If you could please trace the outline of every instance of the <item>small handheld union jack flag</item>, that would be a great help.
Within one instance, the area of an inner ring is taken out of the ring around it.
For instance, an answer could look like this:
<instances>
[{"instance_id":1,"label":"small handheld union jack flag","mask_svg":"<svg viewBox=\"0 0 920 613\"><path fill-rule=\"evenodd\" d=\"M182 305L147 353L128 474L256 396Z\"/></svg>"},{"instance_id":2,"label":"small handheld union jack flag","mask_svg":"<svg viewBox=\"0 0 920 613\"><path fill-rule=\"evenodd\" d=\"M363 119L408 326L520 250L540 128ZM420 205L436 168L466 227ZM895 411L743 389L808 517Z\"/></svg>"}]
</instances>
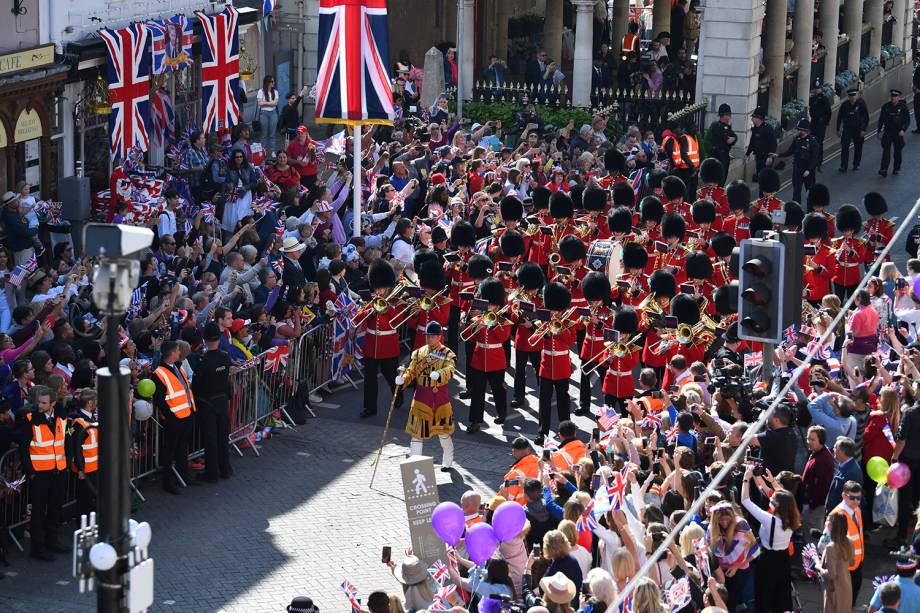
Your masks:
<instances>
[{"instance_id":1,"label":"small handheld union jack flag","mask_svg":"<svg viewBox=\"0 0 920 613\"><path fill-rule=\"evenodd\" d=\"M264 371L268 372L277 373L279 369L283 369L286 365L289 352L289 347L285 345L271 348L266 354Z\"/></svg>"},{"instance_id":2,"label":"small handheld union jack flag","mask_svg":"<svg viewBox=\"0 0 920 613\"><path fill-rule=\"evenodd\" d=\"M284 220L279 220L275 228L275 234L278 239L282 239L286 230L285 224Z\"/></svg>"},{"instance_id":3,"label":"small handheld union jack flag","mask_svg":"<svg viewBox=\"0 0 920 613\"><path fill-rule=\"evenodd\" d=\"M440 587L434 596L433 602L430 610L449 611L452 605L449 600L456 588L453 584Z\"/></svg>"},{"instance_id":4,"label":"small handheld union jack flag","mask_svg":"<svg viewBox=\"0 0 920 613\"><path fill-rule=\"evenodd\" d=\"M679 432L678 428L679 427L675 426L669 430L665 435L667 441L672 442L676 439Z\"/></svg>"},{"instance_id":5,"label":"small handheld union jack flag","mask_svg":"<svg viewBox=\"0 0 920 613\"><path fill-rule=\"evenodd\" d=\"M645 428L659 429L663 420L657 415L653 413L648 413L645 417L640 423L640 427L641 426Z\"/></svg>"},{"instance_id":6,"label":"small handheld union jack flag","mask_svg":"<svg viewBox=\"0 0 920 613\"><path fill-rule=\"evenodd\" d=\"M576 527L579 532L592 531L600 526L593 515L593 510L595 505L595 501L593 498L585 508L585 510L576 522Z\"/></svg>"},{"instance_id":7,"label":"small handheld union jack flag","mask_svg":"<svg viewBox=\"0 0 920 613\"><path fill-rule=\"evenodd\" d=\"M623 473L625 470L614 473L613 478L608 487L608 493L610 497L610 504L613 509L619 509L622 505L625 499L628 482Z\"/></svg>"},{"instance_id":8,"label":"small handheld union jack flag","mask_svg":"<svg viewBox=\"0 0 920 613\"><path fill-rule=\"evenodd\" d=\"M436 560L428 570L429 574L443 587L449 580L449 571L445 564L440 560Z\"/></svg>"},{"instance_id":9,"label":"small handheld union jack flag","mask_svg":"<svg viewBox=\"0 0 920 613\"><path fill-rule=\"evenodd\" d=\"M896 441L892 431L890 424L886 423L882 429L883 434L888 442L892 445L896 445Z\"/></svg>"}]
</instances>

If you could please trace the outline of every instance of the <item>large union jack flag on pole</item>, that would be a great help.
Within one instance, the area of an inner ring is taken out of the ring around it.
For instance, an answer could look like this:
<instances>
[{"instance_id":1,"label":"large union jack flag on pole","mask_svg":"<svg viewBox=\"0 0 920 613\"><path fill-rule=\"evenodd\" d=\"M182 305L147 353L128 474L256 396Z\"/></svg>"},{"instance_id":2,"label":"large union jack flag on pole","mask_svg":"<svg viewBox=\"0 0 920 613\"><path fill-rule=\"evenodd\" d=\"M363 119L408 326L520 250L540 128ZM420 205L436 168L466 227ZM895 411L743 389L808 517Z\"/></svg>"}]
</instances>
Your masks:
<instances>
[{"instance_id":1,"label":"large union jack flag on pole","mask_svg":"<svg viewBox=\"0 0 920 613\"><path fill-rule=\"evenodd\" d=\"M129 149L135 146L146 152L149 145L148 128L150 121L149 97L150 57L147 49L149 33L144 24L135 24L118 30L103 29L98 33L105 43L108 54L107 80L109 88L109 102L113 110L108 120L113 154L124 159Z\"/></svg>"},{"instance_id":2,"label":"large union jack flag on pole","mask_svg":"<svg viewBox=\"0 0 920 613\"><path fill-rule=\"evenodd\" d=\"M318 49L320 60L316 86L316 118L318 122L354 125L364 123L392 124L394 116L392 89L389 74L389 50L386 0L320 0L319 44Z\"/></svg>"},{"instance_id":3,"label":"large union jack flag on pole","mask_svg":"<svg viewBox=\"0 0 920 613\"><path fill-rule=\"evenodd\" d=\"M240 110L238 101L239 85L239 56L238 11L228 4L223 12L212 16L196 13L203 26L202 50L202 129L212 133L235 125L239 122Z\"/></svg>"}]
</instances>

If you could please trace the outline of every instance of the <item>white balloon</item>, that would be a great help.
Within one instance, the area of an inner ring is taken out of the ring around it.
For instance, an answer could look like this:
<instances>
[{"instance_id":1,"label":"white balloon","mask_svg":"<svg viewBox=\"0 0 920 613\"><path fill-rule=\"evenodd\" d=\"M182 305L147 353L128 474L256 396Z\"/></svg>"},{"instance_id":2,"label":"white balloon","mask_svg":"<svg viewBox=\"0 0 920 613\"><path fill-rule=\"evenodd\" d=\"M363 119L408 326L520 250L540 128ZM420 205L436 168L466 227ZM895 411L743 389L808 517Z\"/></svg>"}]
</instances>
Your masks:
<instances>
[{"instance_id":1,"label":"white balloon","mask_svg":"<svg viewBox=\"0 0 920 613\"><path fill-rule=\"evenodd\" d=\"M153 413L153 408L150 402L139 399L134 401L133 412L134 419L138 421L145 421L151 418Z\"/></svg>"},{"instance_id":2,"label":"white balloon","mask_svg":"<svg viewBox=\"0 0 920 613\"><path fill-rule=\"evenodd\" d=\"M140 523L136 520L132 518L133 519L129 519L129 531L128 529L129 534L133 534L139 524Z\"/></svg>"},{"instance_id":3,"label":"white balloon","mask_svg":"<svg viewBox=\"0 0 920 613\"><path fill-rule=\"evenodd\" d=\"M111 545L105 542L99 542L92 546L89 552L89 556L90 562L95 569L102 571L107 571L115 566L117 559L117 552Z\"/></svg>"},{"instance_id":4,"label":"white balloon","mask_svg":"<svg viewBox=\"0 0 920 613\"><path fill-rule=\"evenodd\" d=\"M152 536L152 531L148 522L140 522L132 534L132 545L141 549L146 549L150 544Z\"/></svg>"}]
</instances>

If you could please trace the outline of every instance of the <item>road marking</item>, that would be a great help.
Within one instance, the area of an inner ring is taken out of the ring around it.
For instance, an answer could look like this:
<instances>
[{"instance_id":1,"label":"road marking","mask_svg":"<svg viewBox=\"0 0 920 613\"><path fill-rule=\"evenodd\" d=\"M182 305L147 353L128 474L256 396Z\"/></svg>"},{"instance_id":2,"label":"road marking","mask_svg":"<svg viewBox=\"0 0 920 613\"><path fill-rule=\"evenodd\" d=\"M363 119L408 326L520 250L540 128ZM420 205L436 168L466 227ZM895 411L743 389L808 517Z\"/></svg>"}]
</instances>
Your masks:
<instances>
[{"instance_id":1,"label":"road marking","mask_svg":"<svg viewBox=\"0 0 920 613\"><path fill-rule=\"evenodd\" d=\"M162 601L162 604L166 606L172 606L176 604L176 601L172 600L166 600Z\"/></svg>"},{"instance_id":2,"label":"road marking","mask_svg":"<svg viewBox=\"0 0 920 613\"><path fill-rule=\"evenodd\" d=\"M320 408L333 409L337 409L341 407L341 405L339 404L330 403L324 402L320 402L322 403L316 403L315 406Z\"/></svg>"},{"instance_id":3,"label":"road marking","mask_svg":"<svg viewBox=\"0 0 920 613\"><path fill-rule=\"evenodd\" d=\"M69 584L69 581L65 580L60 580L55 583L60 586L65 586Z\"/></svg>"},{"instance_id":4,"label":"road marking","mask_svg":"<svg viewBox=\"0 0 920 613\"><path fill-rule=\"evenodd\" d=\"M298 457L299 456L310 457L310 454L306 452L297 452Z\"/></svg>"}]
</instances>

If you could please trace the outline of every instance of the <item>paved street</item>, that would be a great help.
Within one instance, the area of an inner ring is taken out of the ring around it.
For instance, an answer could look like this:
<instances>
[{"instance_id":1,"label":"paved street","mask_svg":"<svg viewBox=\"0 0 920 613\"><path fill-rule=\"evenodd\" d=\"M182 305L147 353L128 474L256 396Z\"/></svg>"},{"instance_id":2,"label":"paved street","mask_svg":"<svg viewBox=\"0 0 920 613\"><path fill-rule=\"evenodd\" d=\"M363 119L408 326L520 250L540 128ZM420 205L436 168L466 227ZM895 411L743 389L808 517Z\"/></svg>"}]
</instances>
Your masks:
<instances>
[{"instance_id":1,"label":"paved street","mask_svg":"<svg viewBox=\"0 0 920 613\"><path fill-rule=\"evenodd\" d=\"M398 585L379 561L382 545L392 545L395 553L409 544L398 470L408 439L403 430L407 408L397 410L374 490L367 489L385 417L384 396L376 419L358 422L362 393L351 388L332 394L318 410L318 417L295 431L286 431L261 445L262 455L235 459L236 476L231 481L186 489L180 498L161 493L154 480L140 483L147 499L134 518L149 521L153 528L152 554L156 562L155 611L208 612L222 611L259 612L282 611L293 595L312 595L323 611L347 611L347 605L337 586L346 577L364 594L380 586L395 591ZM437 473L441 498L455 500L469 487L491 494L509 462L508 442L519 433L536 435L536 401L531 388L530 409L513 411L504 428L491 424L475 437L459 430L455 436L458 471L452 474ZM55 564L42 564L16 553L0 584L0 610L37 612L94 611L94 595L79 595L70 573L70 561L60 558ZM876 174L880 153L876 140L868 141L860 172L837 175L837 157L827 157L819 180L829 184L835 205L845 202L859 203L866 190L882 190L899 222L920 193L915 178L920 172L920 137L909 133L902 175L883 179ZM870 534L860 605L866 603L873 577L893 568L880 543L887 533ZM817 611L821 601L819 589L797 584L808 609ZM467 404L455 399L455 410L460 422L465 423ZM902 241L895 245L893 257L900 265L906 260ZM425 448L439 460L441 451L435 441ZM575 418L584 429L591 428L587 418ZM574 381L570 393L578 396Z\"/></svg>"}]
</instances>

